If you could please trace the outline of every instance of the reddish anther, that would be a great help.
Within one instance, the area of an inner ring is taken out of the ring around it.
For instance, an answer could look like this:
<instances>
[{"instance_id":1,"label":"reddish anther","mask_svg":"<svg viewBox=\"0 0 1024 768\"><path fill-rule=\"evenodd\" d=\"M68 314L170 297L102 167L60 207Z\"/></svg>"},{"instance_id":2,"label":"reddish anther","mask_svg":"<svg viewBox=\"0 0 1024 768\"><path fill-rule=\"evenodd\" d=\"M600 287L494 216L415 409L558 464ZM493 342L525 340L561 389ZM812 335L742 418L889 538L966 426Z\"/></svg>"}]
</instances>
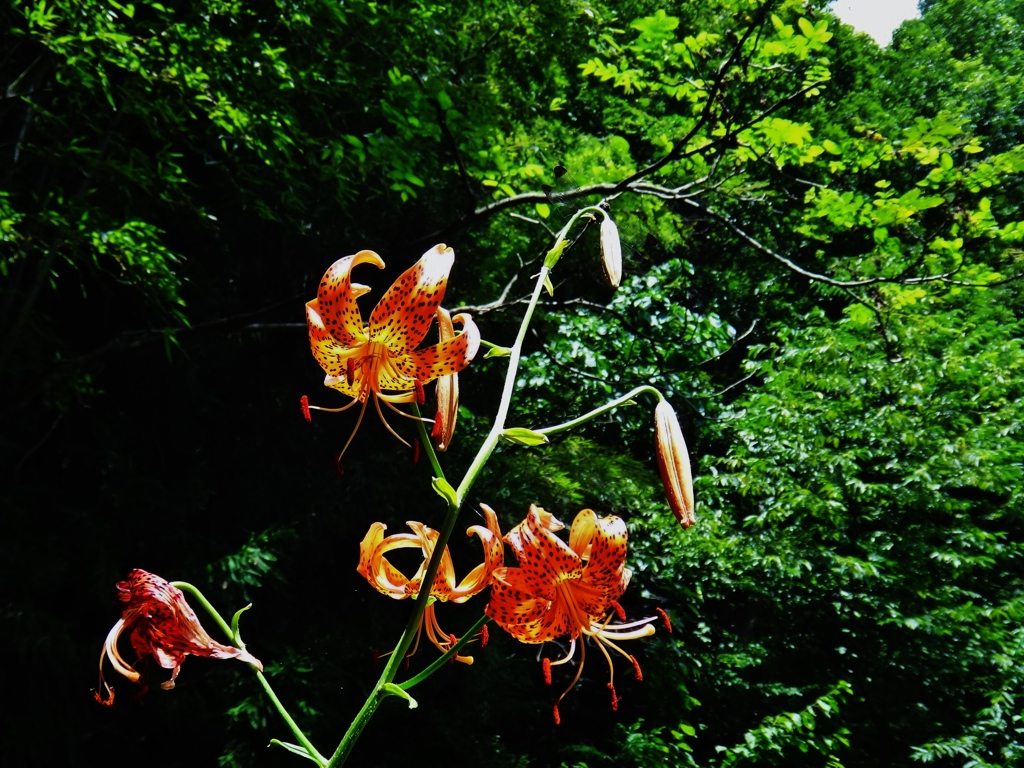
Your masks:
<instances>
[{"instance_id":1,"label":"reddish anther","mask_svg":"<svg viewBox=\"0 0 1024 768\"><path fill-rule=\"evenodd\" d=\"M436 438L441 434L442 426L442 415L440 411L437 411L434 422L431 432L431 438Z\"/></svg>"},{"instance_id":2,"label":"reddish anther","mask_svg":"<svg viewBox=\"0 0 1024 768\"><path fill-rule=\"evenodd\" d=\"M489 631L487 625L484 625L480 631L480 647L482 651L488 645L489 639Z\"/></svg>"},{"instance_id":3,"label":"reddish anther","mask_svg":"<svg viewBox=\"0 0 1024 768\"><path fill-rule=\"evenodd\" d=\"M345 370L347 383L351 386L355 380L355 359L351 357L346 360L346 366Z\"/></svg>"},{"instance_id":4,"label":"reddish anther","mask_svg":"<svg viewBox=\"0 0 1024 768\"><path fill-rule=\"evenodd\" d=\"M618 602L614 600L610 602L610 606L615 612L620 621L625 622L626 620L626 612Z\"/></svg>"},{"instance_id":5,"label":"reddish anther","mask_svg":"<svg viewBox=\"0 0 1024 768\"><path fill-rule=\"evenodd\" d=\"M607 683L607 688L609 689L611 698L610 700L611 710L617 712L619 703L619 698L612 682Z\"/></svg>"},{"instance_id":6,"label":"reddish anther","mask_svg":"<svg viewBox=\"0 0 1024 768\"><path fill-rule=\"evenodd\" d=\"M632 664L634 669L635 679L642 682L643 678L642 671L639 664L637 660L634 656L629 656L629 660L630 660Z\"/></svg>"},{"instance_id":7,"label":"reddish anther","mask_svg":"<svg viewBox=\"0 0 1024 768\"><path fill-rule=\"evenodd\" d=\"M412 443L412 464L417 465L420 457L420 443L415 440Z\"/></svg>"},{"instance_id":8,"label":"reddish anther","mask_svg":"<svg viewBox=\"0 0 1024 768\"><path fill-rule=\"evenodd\" d=\"M426 399L423 384L418 379L414 383L414 392L417 405L421 406L424 405Z\"/></svg>"},{"instance_id":9,"label":"reddish anther","mask_svg":"<svg viewBox=\"0 0 1024 768\"><path fill-rule=\"evenodd\" d=\"M542 662L542 669L545 683L548 685L552 684L551 662L549 658L544 658Z\"/></svg>"},{"instance_id":10,"label":"reddish anther","mask_svg":"<svg viewBox=\"0 0 1024 768\"><path fill-rule=\"evenodd\" d=\"M661 617L666 628L667 632L672 633L672 625L669 617L666 611L661 608L656 608L656 613Z\"/></svg>"},{"instance_id":11,"label":"reddish anther","mask_svg":"<svg viewBox=\"0 0 1024 768\"><path fill-rule=\"evenodd\" d=\"M308 399L307 395L302 395L300 399L300 405L303 416L307 422L311 422L311 417Z\"/></svg>"},{"instance_id":12,"label":"reddish anther","mask_svg":"<svg viewBox=\"0 0 1024 768\"><path fill-rule=\"evenodd\" d=\"M561 721L559 710L556 703L553 707L553 715L554 721L556 725L560 725Z\"/></svg>"}]
</instances>

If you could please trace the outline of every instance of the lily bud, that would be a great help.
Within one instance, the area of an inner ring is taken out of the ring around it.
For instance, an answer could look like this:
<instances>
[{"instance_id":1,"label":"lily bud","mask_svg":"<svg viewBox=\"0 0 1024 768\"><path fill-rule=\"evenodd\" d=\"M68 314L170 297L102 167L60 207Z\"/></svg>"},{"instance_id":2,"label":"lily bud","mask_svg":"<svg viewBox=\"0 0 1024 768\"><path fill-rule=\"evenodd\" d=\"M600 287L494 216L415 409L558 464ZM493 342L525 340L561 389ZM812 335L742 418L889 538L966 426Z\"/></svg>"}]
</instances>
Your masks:
<instances>
[{"instance_id":1,"label":"lily bud","mask_svg":"<svg viewBox=\"0 0 1024 768\"><path fill-rule=\"evenodd\" d=\"M694 500L692 478L686 446L676 414L667 401L661 400L655 411L657 454L659 469L670 507L683 528L687 528L695 523L694 510Z\"/></svg>"},{"instance_id":2,"label":"lily bud","mask_svg":"<svg viewBox=\"0 0 1024 768\"><path fill-rule=\"evenodd\" d=\"M605 215L600 225L600 245L602 260L602 264L606 281L610 287L617 288L620 284L622 272L622 257L621 244L617 227L609 215Z\"/></svg>"},{"instance_id":3,"label":"lily bud","mask_svg":"<svg viewBox=\"0 0 1024 768\"><path fill-rule=\"evenodd\" d=\"M458 373L439 377L436 384L437 417L432 434L437 450L444 452L450 444L455 429L459 404ZM441 344L456 337L450 312L441 307L437 307L437 316L439 333Z\"/></svg>"}]
</instances>

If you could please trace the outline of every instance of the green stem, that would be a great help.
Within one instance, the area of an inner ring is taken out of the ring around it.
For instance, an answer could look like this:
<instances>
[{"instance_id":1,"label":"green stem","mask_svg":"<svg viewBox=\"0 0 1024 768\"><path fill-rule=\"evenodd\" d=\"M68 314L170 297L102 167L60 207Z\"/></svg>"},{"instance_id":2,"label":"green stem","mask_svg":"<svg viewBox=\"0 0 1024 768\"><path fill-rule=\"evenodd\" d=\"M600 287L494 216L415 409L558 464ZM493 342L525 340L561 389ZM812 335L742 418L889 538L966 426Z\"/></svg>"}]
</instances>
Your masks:
<instances>
[{"instance_id":1,"label":"green stem","mask_svg":"<svg viewBox=\"0 0 1024 768\"><path fill-rule=\"evenodd\" d=\"M602 414L612 410L629 401L634 397L647 391L655 395L659 401L664 398L659 391L653 387L645 385L636 388L628 393L612 400L600 407L572 420L557 425L531 430L540 434L551 434L567 430L591 420Z\"/></svg>"},{"instance_id":2,"label":"green stem","mask_svg":"<svg viewBox=\"0 0 1024 768\"><path fill-rule=\"evenodd\" d=\"M399 684L400 689L407 690L424 680L436 671L447 664L459 651L473 639L478 631L489 621L489 617L485 614L470 628L456 644L422 671L410 679Z\"/></svg>"},{"instance_id":3,"label":"green stem","mask_svg":"<svg viewBox=\"0 0 1024 768\"><path fill-rule=\"evenodd\" d=\"M413 412L418 418L417 422L420 440L427 454L429 460L436 476L444 480L445 477L434 448L433 443L422 419L422 416L417 403L414 400L411 404Z\"/></svg>"},{"instance_id":4,"label":"green stem","mask_svg":"<svg viewBox=\"0 0 1024 768\"><path fill-rule=\"evenodd\" d=\"M258 679L273 704L308 754L322 766L326 764L326 758L319 753L287 711L273 690L264 674L250 664L256 673ZM189 593L207 612L215 621L227 637L241 649L245 651L245 644L241 642L241 638L237 631L232 633L232 629L219 613L198 589L193 585L187 582L175 581L171 585Z\"/></svg>"}]
</instances>

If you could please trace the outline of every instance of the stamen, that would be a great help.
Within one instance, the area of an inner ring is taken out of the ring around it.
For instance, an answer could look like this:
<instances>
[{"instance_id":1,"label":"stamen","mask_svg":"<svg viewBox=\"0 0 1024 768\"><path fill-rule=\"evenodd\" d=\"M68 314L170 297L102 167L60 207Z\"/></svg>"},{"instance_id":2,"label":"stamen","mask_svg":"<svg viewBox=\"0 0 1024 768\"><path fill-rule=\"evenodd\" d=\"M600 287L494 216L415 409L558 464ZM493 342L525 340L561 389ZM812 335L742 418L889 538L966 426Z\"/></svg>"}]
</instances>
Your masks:
<instances>
[{"instance_id":1,"label":"stamen","mask_svg":"<svg viewBox=\"0 0 1024 768\"><path fill-rule=\"evenodd\" d=\"M412 443L412 463L414 466L418 463L420 456L420 445L419 441L415 440Z\"/></svg>"},{"instance_id":2,"label":"stamen","mask_svg":"<svg viewBox=\"0 0 1024 768\"><path fill-rule=\"evenodd\" d=\"M552 684L551 661L549 658L544 658L542 661L542 668L545 684L550 686Z\"/></svg>"},{"instance_id":3,"label":"stamen","mask_svg":"<svg viewBox=\"0 0 1024 768\"><path fill-rule=\"evenodd\" d=\"M625 611L622 607L617 601L613 600L610 604L613 609L621 622L626 622L626 615Z\"/></svg>"},{"instance_id":4,"label":"stamen","mask_svg":"<svg viewBox=\"0 0 1024 768\"><path fill-rule=\"evenodd\" d=\"M448 634L448 647L449 651L457 642L457 637L453 634ZM449 665L454 665L455 661L459 658L459 654L454 654L449 661Z\"/></svg>"},{"instance_id":5,"label":"stamen","mask_svg":"<svg viewBox=\"0 0 1024 768\"><path fill-rule=\"evenodd\" d=\"M486 648L488 644L489 640L489 631L486 623L481 629L479 634L480 636L480 649L482 650Z\"/></svg>"},{"instance_id":6,"label":"stamen","mask_svg":"<svg viewBox=\"0 0 1024 768\"><path fill-rule=\"evenodd\" d=\"M344 474L341 464L341 460L345 452L351 443L355 435L358 431L365 414L367 402L363 401L357 421L350 435L341 451L336 458L336 465L340 475ZM358 401L354 400L346 408Z\"/></svg>"},{"instance_id":7,"label":"stamen","mask_svg":"<svg viewBox=\"0 0 1024 768\"><path fill-rule=\"evenodd\" d=\"M385 418L380 407L380 399L374 396L374 403L378 414L383 424L390 433L405 446L411 448L411 444L400 436L390 425ZM399 413L403 413L389 404L387 404Z\"/></svg>"},{"instance_id":8,"label":"stamen","mask_svg":"<svg viewBox=\"0 0 1024 768\"><path fill-rule=\"evenodd\" d=\"M630 655L629 659L634 667L635 679L642 682L643 678L642 671L639 664L637 660L634 656Z\"/></svg>"},{"instance_id":9,"label":"stamen","mask_svg":"<svg viewBox=\"0 0 1024 768\"><path fill-rule=\"evenodd\" d=\"M669 617L666 611L661 608L656 608L656 613L661 617L666 628L667 632L672 633L672 625Z\"/></svg>"},{"instance_id":10,"label":"stamen","mask_svg":"<svg viewBox=\"0 0 1024 768\"><path fill-rule=\"evenodd\" d=\"M424 405L425 401L425 391L422 383L418 379L414 381L415 400L418 406Z\"/></svg>"},{"instance_id":11,"label":"stamen","mask_svg":"<svg viewBox=\"0 0 1024 768\"><path fill-rule=\"evenodd\" d=\"M442 415L440 411L437 411L435 417L434 423L430 435L432 439L440 436L442 427L441 426Z\"/></svg>"},{"instance_id":12,"label":"stamen","mask_svg":"<svg viewBox=\"0 0 1024 768\"><path fill-rule=\"evenodd\" d=\"M619 698L612 682L610 682L606 684L610 692L611 700L610 702L612 711L617 711L619 703Z\"/></svg>"},{"instance_id":13,"label":"stamen","mask_svg":"<svg viewBox=\"0 0 1024 768\"><path fill-rule=\"evenodd\" d=\"M303 416L308 423L311 422L310 408L309 405L308 398L306 395L302 395L300 399L300 405Z\"/></svg>"},{"instance_id":14,"label":"stamen","mask_svg":"<svg viewBox=\"0 0 1024 768\"><path fill-rule=\"evenodd\" d=\"M556 725L560 725L561 721L560 715L557 703L553 707L553 715L554 721Z\"/></svg>"},{"instance_id":15,"label":"stamen","mask_svg":"<svg viewBox=\"0 0 1024 768\"><path fill-rule=\"evenodd\" d=\"M346 361L346 378L347 382L350 386L353 385L355 377L355 357L349 357Z\"/></svg>"}]
</instances>

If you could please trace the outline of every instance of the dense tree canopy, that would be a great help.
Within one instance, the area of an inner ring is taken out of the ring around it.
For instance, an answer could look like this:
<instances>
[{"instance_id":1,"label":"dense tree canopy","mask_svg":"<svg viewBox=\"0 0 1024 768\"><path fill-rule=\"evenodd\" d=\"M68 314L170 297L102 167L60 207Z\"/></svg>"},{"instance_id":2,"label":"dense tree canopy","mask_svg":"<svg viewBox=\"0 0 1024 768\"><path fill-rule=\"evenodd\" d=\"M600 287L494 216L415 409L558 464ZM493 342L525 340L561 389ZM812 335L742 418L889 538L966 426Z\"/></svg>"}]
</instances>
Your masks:
<instances>
[{"instance_id":1,"label":"dense tree canopy","mask_svg":"<svg viewBox=\"0 0 1024 768\"><path fill-rule=\"evenodd\" d=\"M818 0L716 0L698 3L614 2L145 2L17 0L0 9L0 117L0 478L6 707L3 764L281 765L302 759L266 744L288 732L244 666L190 661L177 687L99 708L91 697L97 652L120 609L112 585L136 566L199 585L223 610L252 601L244 635L281 696L317 743L335 744L376 680L372 658L402 630L408 606L381 598L355 572L358 544L372 521L438 520L430 473L368 418L339 477L333 459L352 427L348 414L301 420L299 398L336 406L310 353L301 309L334 259L372 247L389 268L362 276L378 295L429 246L444 241L457 252L445 305L472 313L488 343L509 346L551 237L580 205L604 202L622 233L625 277L616 291L602 281L597 226L577 226L528 337L510 423L535 428L578 416L641 385L659 388L679 411L694 467L698 525L683 531L667 508L654 461L651 404L640 399L542 447L502 446L471 493L497 510L504 531L537 502L567 521L584 506L626 518L630 530L628 614L665 610L675 626L633 647L646 679L617 682L622 705L610 712L600 663L589 663L555 727L534 650L496 632L473 666L446 667L417 689L418 710L388 701L356 747L353 765L490 764L501 766L1008 765L1024 764L1024 507L1022 251L1024 4L1015 0L927 0L885 50L840 24ZM459 430L444 465L464 470L497 406L504 361L481 354L463 374ZM438 607L445 624L463 632L481 613L471 605ZM459 573L480 546L452 540Z\"/></svg>"}]
</instances>

